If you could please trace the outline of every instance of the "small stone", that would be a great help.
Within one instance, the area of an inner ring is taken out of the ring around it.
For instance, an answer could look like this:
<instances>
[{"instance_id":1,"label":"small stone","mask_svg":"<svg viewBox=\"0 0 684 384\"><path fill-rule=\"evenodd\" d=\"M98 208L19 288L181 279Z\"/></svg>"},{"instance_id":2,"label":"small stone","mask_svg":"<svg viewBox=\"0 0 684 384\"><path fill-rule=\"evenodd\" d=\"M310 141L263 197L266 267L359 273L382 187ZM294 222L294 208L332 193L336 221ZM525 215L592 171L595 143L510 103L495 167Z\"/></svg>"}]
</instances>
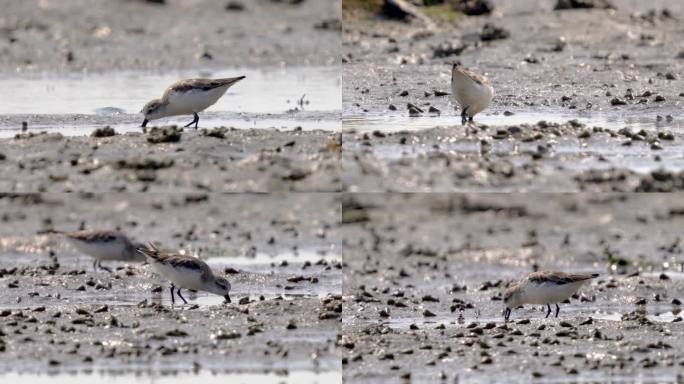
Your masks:
<instances>
[{"instance_id":1,"label":"small stone","mask_svg":"<svg viewBox=\"0 0 684 384\"><path fill-rule=\"evenodd\" d=\"M184 331L176 329L169 331L164 335L171 337L184 337L189 335Z\"/></svg>"},{"instance_id":2,"label":"small stone","mask_svg":"<svg viewBox=\"0 0 684 384\"><path fill-rule=\"evenodd\" d=\"M225 9L228 11L244 11L245 7L241 2L235 1L231 1L226 4Z\"/></svg>"},{"instance_id":3,"label":"small stone","mask_svg":"<svg viewBox=\"0 0 684 384\"><path fill-rule=\"evenodd\" d=\"M109 126L105 126L105 127L96 129L92 132L91 136L96 138L107 137L115 136L116 134L115 130Z\"/></svg>"},{"instance_id":4,"label":"small stone","mask_svg":"<svg viewBox=\"0 0 684 384\"><path fill-rule=\"evenodd\" d=\"M423 112L423 110L411 103L407 103L407 108L409 111L409 115L413 117L421 115Z\"/></svg>"},{"instance_id":5,"label":"small stone","mask_svg":"<svg viewBox=\"0 0 684 384\"><path fill-rule=\"evenodd\" d=\"M504 28L496 26L491 23L485 23L480 34L480 39L483 41L490 41L509 38L510 32Z\"/></svg>"},{"instance_id":6,"label":"small stone","mask_svg":"<svg viewBox=\"0 0 684 384\"><path fill-rule=\"evenodd\" d=\"M611 100L611 105L615 106L620 105L624 105L628 104L623 100L619 98L615 97Z\"/></svg>"}]
</instances>

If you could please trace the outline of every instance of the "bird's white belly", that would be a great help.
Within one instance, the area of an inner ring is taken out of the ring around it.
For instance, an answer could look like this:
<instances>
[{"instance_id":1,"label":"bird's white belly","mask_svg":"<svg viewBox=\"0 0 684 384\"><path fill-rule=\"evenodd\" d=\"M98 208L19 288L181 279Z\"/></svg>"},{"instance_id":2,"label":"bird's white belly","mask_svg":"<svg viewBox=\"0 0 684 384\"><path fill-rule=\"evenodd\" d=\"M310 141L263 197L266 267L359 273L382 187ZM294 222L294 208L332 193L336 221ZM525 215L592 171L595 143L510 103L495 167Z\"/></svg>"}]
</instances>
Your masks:
<instances>
[{"instance_id":1,"label":"bird's white belly","mask_svg":"<svg viewBox=\"0 0 684 384\"><path fill-rule=\"evenodd\" d=\"M90 243L82 241L69 239L70 243L79 251L90 256L100 260L123 260L127 259L126 249L124 243L119 241L115 241L104 243Z\"/></svg>"},{"instance_id":2,"label":"bird's white belly","mask_svg":"<svg viewBox=\"0 0 684 384\"><path fill-rule=\"evenodd\" d=\"M473 116L486 108L491 102L493 95L491 88L472 81L456 81L452 83L452 94L461 107L462 108L468 107L467 113L469 116Z\"/></svg>"},{"instance_id":3,"label":"bird's white belly","mask_svg":"<svg viewBox=\"0 0 684 384\"><path fill-rule=\"evenodd\" d=\"M202 290L203 285L201 281L201 272L198 270L183 268L172 267L172 266L155 261L150 260L152 266L155 271L178 287L186 289Z\"/></svg>"},{"instance_id":4,"label":"bird's white belly","mask_svg":"<svg viewBox=\"0 0 684 384\"><path fill-rule=\"evenodd\" d=\"M194 90L183 92L172 92L169 96L169 104L168 108L171 115L179 115L196 113L204 110L214 104L226 91L229 87L225 86L206 91L200 90Z\"/></svg>"},{"instance_id":5,"label":"bird's white belly","mask_svg":"<svg viewBox=\"0 0 684 384\"><path fill-rule=\"evenodd\" d=\"M531 304L551 304L561 302L571 297L581 286L583 282L559 285L551 283L536 284L530 283L525 290L525 302Z\"/></svg>"}]
</instances>

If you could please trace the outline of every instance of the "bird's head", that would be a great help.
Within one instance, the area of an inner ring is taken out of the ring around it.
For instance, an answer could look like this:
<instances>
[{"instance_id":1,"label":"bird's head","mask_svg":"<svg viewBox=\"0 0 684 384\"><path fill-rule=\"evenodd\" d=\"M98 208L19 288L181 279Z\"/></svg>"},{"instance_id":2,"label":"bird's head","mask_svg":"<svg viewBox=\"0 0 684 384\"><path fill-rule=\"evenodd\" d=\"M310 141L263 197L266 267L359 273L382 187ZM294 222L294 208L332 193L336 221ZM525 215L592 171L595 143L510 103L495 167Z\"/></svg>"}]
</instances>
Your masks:
<instances>
[{"instance_id":1,"label":"bird's head","mask_svg":"<svg viewBox=\"0 0 684 384\"><path fill-rule=\"evenodd\" d=\"M160 99L155 99L150 101L144 106L140 112L144 115L144 120L141 126L145 127L148 122L152 120L158 119L166 116L166 104L162 103Z\"/></svg>"}]
</instances>

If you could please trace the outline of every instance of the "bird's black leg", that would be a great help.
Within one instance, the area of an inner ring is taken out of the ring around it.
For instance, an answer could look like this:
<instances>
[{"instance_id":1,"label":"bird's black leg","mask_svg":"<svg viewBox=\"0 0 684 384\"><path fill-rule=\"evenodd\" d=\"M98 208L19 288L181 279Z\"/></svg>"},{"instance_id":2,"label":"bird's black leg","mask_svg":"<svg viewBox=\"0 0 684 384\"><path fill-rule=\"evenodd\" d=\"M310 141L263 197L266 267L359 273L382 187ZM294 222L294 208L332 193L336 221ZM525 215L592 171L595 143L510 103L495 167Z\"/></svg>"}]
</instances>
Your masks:
<instances>
[{"instance_id":1,"label":"bird's black leg","mask_svg":"<svg viewBox=\"0 0 684 384\"><path fill-rule=\"evenodd\" d=\"M559 305L557 303L556 306L556 310L555 317L558 317L560 309Z\"/></svg>"},{"instance_id":2,"label":"bird's black leg","mask_svg":"<svg viewBox=\"0 0 684 384\"><path fill-rule=\"evenodd\" d=\"M174 293L175 286L172 284L170 288L171 295L172 305L175 304L175 300Z\"/></svg>"},{"instance_id":3,"label":"bird's black leg","mask_svg":"<svg viewBox=\"0 0 684 384\"><path fill-rule=\"evenodd\" d=\"M468 106L464 108L461 114L462 120L462 125L465 125L468 117L467 112L469 106Z\"/></svg>"},{"instance_id":4,"label":"bird's black leg","mask_svg":"<svg viewBox=\"0 0 684 384\"><path fill-rule=\"evenodd\" d=\"M193 124L195 124L195 129L199 128L198 127L199 117L197 113L193 112L193 119L191 122L184 126L184 127L188 127L192 125Z\"/></svg>"},{"instance_id":5,"label":"bird's black leg","mask_svg":"<svg viewBox=\"0 0 684 384\"><path fill-rule=\"evenodd\" d=\"M96 273L97 271L97 265L98 261L96 258L93 262L93 269Z\"/></svg>"},{"instance_id":6,"label":"bird's black leg","mask_svg":"<svg viewBox=\"0 0 684 384\"><path fill-rule=\"evenodd\" d=\"M548 318L552 310L551 309L550 304L547 304L548 311L545 317L546 318Z\"/></svg>"},{"instance_id":7,"label":"bird's black leg","mask_svg":"<svg viewBox=\"0 0 684 384\"><path fill-rule=\"evenodd\" d=\"M504 315L505 321L508 321L510 317L510 315L512 311L510 308L506 308L504 312Z\"/></svg>"},{"instance_id":8,"label":"bird's black leg","mask_svg":"<svg viewBox=\"0 0 684 384\"><path fill-rule=\"evenodd\" d=\"M98 269L106 271L110 273L112 273L112 271L110 268L103 266L102 267L101 260L96 260L94 264L94 268L97 272Z\"/></svg>"},{"instance_id":9,"label":"bird's black leg","mask_svg":"<svg viewBox=\"0 0 684 384\"><path fill-rule=\"evenodd\" d=\"M193 112L193 120L191 122L184 126L185 127L189 127L194 124L195 124L195 128L197 128L197 124L199 119L198 114Z\"/></svg>"},{"instance_id":10,"label":"bird's black leg","mask_svg":"<svg viewBox=\"0 0 684 384\"><path fill-rule=\"evenodd\" d=\"M187 302L181 294L181 290L179 287L177 290L177 295L182 299L185 304L187 304Z\"/></svg>"}]
</instances>

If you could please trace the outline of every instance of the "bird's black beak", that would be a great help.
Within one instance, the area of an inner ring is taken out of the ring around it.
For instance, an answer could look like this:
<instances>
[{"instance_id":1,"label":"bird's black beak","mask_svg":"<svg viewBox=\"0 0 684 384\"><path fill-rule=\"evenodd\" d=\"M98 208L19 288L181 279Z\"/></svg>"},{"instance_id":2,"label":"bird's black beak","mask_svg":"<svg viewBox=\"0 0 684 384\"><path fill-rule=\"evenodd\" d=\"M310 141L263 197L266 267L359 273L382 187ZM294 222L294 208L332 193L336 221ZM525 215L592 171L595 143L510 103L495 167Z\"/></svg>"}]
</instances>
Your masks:
<instances>
[{"instance_id":1,"label":"bird's black beak","mask_svg":"<svg viewBox=\"0 0 684 384\"><path fill-rule=\"evenodd\" d=\"M229 295L228 294L224 296L226 304L227 303L231 303L231 300Z\"/></svg>"},{"instance_id":2,"label":"bird's black beak","mask_svg":"<svg viewBox=\"0 0 684 384\"><path fill-rule=\"evenodd\" d=\"M148 122L148 120L146 119L144 119L141 125L141 127L144 127L142 128L146 127L146 126Z\"/></svg>"}]
</instances>

